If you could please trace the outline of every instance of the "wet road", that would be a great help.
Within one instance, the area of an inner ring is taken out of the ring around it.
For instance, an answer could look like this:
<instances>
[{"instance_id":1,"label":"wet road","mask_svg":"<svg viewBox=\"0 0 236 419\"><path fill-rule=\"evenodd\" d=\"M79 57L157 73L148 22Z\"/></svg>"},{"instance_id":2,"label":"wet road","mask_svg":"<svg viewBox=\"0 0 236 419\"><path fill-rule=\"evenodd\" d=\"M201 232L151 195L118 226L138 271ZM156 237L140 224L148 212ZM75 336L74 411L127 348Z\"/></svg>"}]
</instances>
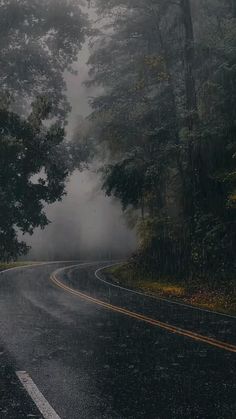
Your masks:
<instances>
[{"instance_id":1,"label":"wet road","mask_svg":"<svg viewBox=\"0 0 236 419\"><path fill-rule=\"evenodd\" d=\"M69 293L55 285L50 279L51 273L65 264L47 265L6 272L0 275L0 340L9 353L14 369L27 371L48 401L62 419L97 418L162 418L236 418L235 353L180 335L104 307ZM61 283L96 299L160 321L176 327L202 334L220 341L235 344L235 319L196 310L134 294L113 287L99 281L93 273L105 262L82 265L58 272L57 276Z\"/></svg>"}]
</instances>

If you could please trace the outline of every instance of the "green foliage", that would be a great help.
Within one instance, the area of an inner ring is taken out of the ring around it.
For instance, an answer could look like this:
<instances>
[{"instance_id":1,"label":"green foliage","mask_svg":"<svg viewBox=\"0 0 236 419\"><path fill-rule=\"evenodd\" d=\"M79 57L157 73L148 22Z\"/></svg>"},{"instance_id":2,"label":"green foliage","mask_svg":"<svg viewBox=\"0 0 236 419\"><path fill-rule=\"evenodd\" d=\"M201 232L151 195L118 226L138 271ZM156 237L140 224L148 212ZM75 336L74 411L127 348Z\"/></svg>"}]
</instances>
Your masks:
<instances>
[{"instance_id":1,"label":"green foliage","mask_svg":"<svg viewBox=\"0 0 236 419\"><path fill-rule=\"evenodd\" d=\"M18 255L25 254L28 249L24 242L19 242L17 236L19 231L32 234L35 227L46 227L48 220L43 210L44 204L54 202L63 196L65 181L68 175L69 155L64 139L64 130L57 124L53 124L47 129L42 122L49 110L46 101L42 98L33 105L32 112L28 119L22 118L5 108L0 109L0 125L1 129L0 138L0 254L0 260L6 260L15 259Z\"/></svg>"},{"instance_id":2,"label":"green foliage","mask_svg":"<svg viewBox=\"0 0 236 419\"><path fill-rule=\"evenodd\" d=\"M119 161L115 164L108 165L103 172L104 178L104 183L103 188L109 196L113 194L116 198L120 199L124 209L131 205L135 208L139 208L144 206L144 202L148 195L148 192L153 189L154 185L158 182L158 176L157 167L152 167L149 160L150 156L144 154L143 149L136 148L133 152L126 155L123 160ZM155 173L152 169L156 169Z\"/></svg>"},{"instance_id":3,"label":"green foliage","mask_svg":"<svg viewBox=\"0 0 236 419\"><path fill-rule=\"evenodd\" d=\"M202 277L208 275L210 278L213 271L218 272L223 279L229 272L233 272L235 260L234 254L235 232L232 228L232 224L223 223L221 219L209 214L198 214L196 217L196 224L192 241L192 262L195 269Z\"/></svg>"},{"instance_id":4,"label":"green foliage","mask_svg":"<svg viewBox=\"0 0 236 419\"><path fill-rule=\"evenodd\" d=\"M88 27L86 18L81 11L78 0L1 0L0 5L0 34L1 42L0 65L0 75L1 89L9 91L15 100L14 108L22 113L29 108L29 102L33 101L38 95L49 95L53 104L52 112L59 118L64 118L69 108L66 96L66 87L63 75L64 71L73 71L73 63L76 59Z\"/></svg>"},{"instance_id":5,"label":"green foliage","mask_svg":"<svg viewBox=\"0 0 236 419\"><path fill-rule=\"evenodd\" d=\"M1 40L0 63L0 80L1 84L0 101L0 260L8 261L14 259L28 251L26 244L18 239L19 232L23 235L27 233L32 234L35 227L44 228L49 222L44 211L44 206L61 199L65 191L65 183L68 175L75 166L75 161L73 157L74 145L65 141L65 129L67 114L70 108L66 95L66 83L64 77L65 72L73 73L73 63L77 60L79 51L84 40L88 25L87 17L82 13L78 0L1 0L0 5L0 34ZM77 152L76 168L86 155Z\"/></svg>"},{"instance_id":6,"label":"green foliage","mask_svg":"<svg viewBox=\"0 0 236 419\"><path fill-rule=\"evenodd\" d=\"M109 149L111 164L104 170L104 189L108 195L113 195L120 200L125 211L140 210L142 216L135 222L141 242L135 259L144 268L161 274L190 276L195 275L208 277L213 272L220 277L230 275L235 270L236 220L236 143L235 138L236 104L236 52L235 9L230 2L183 0L177 2L158 0L96 0L98 12L104 20L104 29L96 40L96 47L89 58L90 78L88 84L102 87L102 94L90 101L93 109L91 119L95 125L94 134L98 143Z\"/></svg>"}]
</instances>

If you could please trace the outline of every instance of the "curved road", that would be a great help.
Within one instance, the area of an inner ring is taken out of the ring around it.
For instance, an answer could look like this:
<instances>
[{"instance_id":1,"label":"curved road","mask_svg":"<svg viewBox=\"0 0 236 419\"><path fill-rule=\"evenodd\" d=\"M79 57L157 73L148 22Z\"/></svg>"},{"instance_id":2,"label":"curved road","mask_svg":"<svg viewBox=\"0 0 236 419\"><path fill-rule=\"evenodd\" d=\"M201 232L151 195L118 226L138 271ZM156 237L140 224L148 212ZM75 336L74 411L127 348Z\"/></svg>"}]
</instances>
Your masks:
<instances>
[{"instance_id":1,"label":"curved road","mask_svg":"<svg viewBox=\"0 0 236 419\"><path fill-rule=\"evenodd\" d=\"M0 277L0 341L8 353L15 371L26 371L61 419L140 418L154 419L183 418L223 418L236 418L235 365L235 318L227 317L202 311L131 293L100 281L94 274L96 270L105 265L105 262L81 264L77 267L62 263L23 268L2 273ZM67 265L67 269L58 269Z\"/></svg>"}]
</instances>

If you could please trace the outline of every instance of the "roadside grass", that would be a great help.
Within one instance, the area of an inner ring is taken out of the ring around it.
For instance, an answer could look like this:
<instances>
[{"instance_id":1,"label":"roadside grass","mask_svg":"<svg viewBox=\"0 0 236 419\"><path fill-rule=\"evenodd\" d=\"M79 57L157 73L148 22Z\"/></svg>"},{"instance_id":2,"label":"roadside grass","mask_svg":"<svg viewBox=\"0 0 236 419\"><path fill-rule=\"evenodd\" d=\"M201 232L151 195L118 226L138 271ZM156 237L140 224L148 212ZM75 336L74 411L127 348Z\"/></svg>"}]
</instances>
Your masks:
<instances>
[{"instance_id":1,"label":"roadside grass","mask_svg":"<svg viewBox=\"0 0 236 419\"><path fill-rule=\"evenodd\" d=\"M4 262L0 263L0 271L2 271L13 268L18 267L25 266L33 264L37 264L37 262L27 261L18 261L14 262L8 262L10 263Z\"/></svg>"},{"instance_id":2,"label":"roadside grass","mask_svg":"<svg viewBox=\"0 0 236 419\"><path fill-rule=\"evenodd\" d=\"M137 290L150 295L171 299L203 308L224 313L227 314L236 315L236 280L232 280L208 283L199 280L191 281L184 281L171 278L153 278L147 274L141 274L129 263L123 264L109 268L105 271L113 282L119 285L129 288Z\"/></svg>"}]
</instances>

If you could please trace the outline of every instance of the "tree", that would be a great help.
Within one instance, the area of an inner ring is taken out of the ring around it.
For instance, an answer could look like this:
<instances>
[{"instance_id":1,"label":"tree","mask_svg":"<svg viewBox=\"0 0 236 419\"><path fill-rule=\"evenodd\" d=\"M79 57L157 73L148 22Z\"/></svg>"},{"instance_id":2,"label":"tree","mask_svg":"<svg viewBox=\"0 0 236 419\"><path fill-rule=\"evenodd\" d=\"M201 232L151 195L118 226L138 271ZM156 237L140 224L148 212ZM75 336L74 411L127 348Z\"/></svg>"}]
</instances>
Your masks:
<instances>
[{"instance_id":1,"label":"tree","mask_svg":"<svg viewBox=\"0 0 236 419\"><path fill-rule=\"evenodd\" d=\"M0 123L1 127L0 144L0 196L0 260L8 260L26 252L28 247L22 242L18 242L17 235L18 231L32 234L34 228L39 226L43 228L48 222L42 206L46 203L51 203L61 198L64 192L64 184L69 171L69 155L64 140L64 130L56 123L46 129L42 122L49 110L47 102L41 98L33 105L33 111L28 119L23 119L2 105L0 111Z\"/></svg>"},{"instance_id":2,"label":"tree","mask_svg":"<svg viewBox=\"0 0 236 419\"><path fill-rule=\"evenodd\" d=\"M73 62L77 60L79 51L88 29L87 17L82 13L77 0L1 0L0 5L0 37L1 41L0 64L0 80L1 84L0 99L0 260L9 260L26 253L28 249L25 243L18 240L18 232L32 234L35 227L44 228L49 222L44 211L44 206L61 199L65 191L65 183L68 176L75 166L75 160L73 156L75 145L65 140L65 127L69 106L66 95L65 71L73 72ZM85 154L76 150L77 155L76 167L78 167Z\"/></svg>"},{"instance_id":3,"label":"tree","mask_svg":"<svg viewBox=\"0 0 236 419\"><path fill-rule=\"evenodd\" d=\"M29 110L29 104L39 95L48 95L54 105L52 111L54 115L63 119L69 109L66 93L66 87L63 75L65 71L73 72L73 62L77 60L77 56L85 37L88 28L86 16L82 13L77 0L2 0L0 4L0 44L1 48L0 59L0 78L1 90L10 92L14 102L14 110L21 113Z\"/></svg>"},{"instance_id":4,"label":"tree","mask_svg":"<svg viewBox=\"0 0 236 419\"><path fill-rule=\"evenodd\" d=\"M146 261L161 274L200 275L210 276L213 271L217 276L231 273L236 265L233 250L236 243L235 217L235 46L236 37L234 8L231 1L216 2L212 0L203 1L187 0L174 1L152 0L96 0L98 12L104 20L104 27L95 43L89 60L91 80L87 84L102 87L102 93L91 101L93 111L90 118L95 121L97 142L106 145L110 152L110 163L104 174L104 187L107 193L119 198L124 206L140 209L142 215L137 224L141 245L137 260L141 260L141 266L147 266Z\"/></svg>"}]
</instances>

